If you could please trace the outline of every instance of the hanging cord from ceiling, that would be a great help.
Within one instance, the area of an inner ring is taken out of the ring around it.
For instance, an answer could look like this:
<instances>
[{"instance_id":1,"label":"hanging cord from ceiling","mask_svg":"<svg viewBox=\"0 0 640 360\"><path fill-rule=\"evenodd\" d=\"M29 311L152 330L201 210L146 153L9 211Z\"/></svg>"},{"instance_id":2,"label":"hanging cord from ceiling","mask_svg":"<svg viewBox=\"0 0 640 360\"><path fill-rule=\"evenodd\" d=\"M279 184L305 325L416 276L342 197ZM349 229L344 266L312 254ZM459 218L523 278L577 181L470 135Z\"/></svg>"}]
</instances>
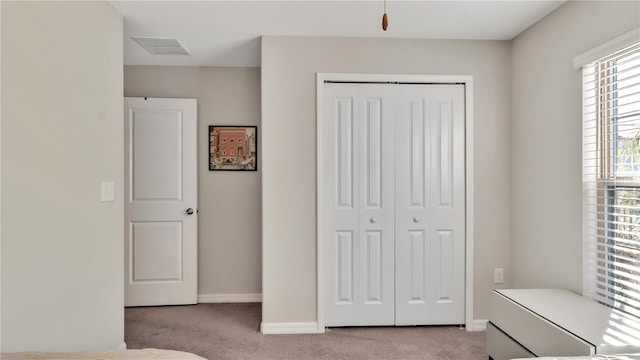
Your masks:
<instances>
[{"instance_id":1,"label":"hanging cord from ceiling","mask_svg":"<svg viewBox=\"0 0 640 360\"><path fill-rule=\"evenodd\" d=\"M383 31L386 31L388 27L388 17L386 11L386 0L382 0L384 1L384 13L382 19L382 27Z\"/></svg>"}]
</instances>

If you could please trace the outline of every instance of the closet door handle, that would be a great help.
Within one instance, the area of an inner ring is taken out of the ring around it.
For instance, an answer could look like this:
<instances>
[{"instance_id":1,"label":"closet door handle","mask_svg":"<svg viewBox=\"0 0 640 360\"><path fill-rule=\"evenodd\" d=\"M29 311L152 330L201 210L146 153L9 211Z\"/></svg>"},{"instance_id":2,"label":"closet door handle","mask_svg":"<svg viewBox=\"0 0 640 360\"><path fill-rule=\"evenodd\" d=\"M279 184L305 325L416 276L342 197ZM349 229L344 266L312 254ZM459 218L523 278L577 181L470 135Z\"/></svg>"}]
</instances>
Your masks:
<instances>
[{"instance_id":1,"label":"closet door handle","mask_svg":"<svg viewBox=\"0 0 640 360\"><path fill-rule=\"evenodd\" d=\"M370 223L376 223L377 221L377 219L373 217L371 218L370 219Z\"/></svg>"},{"instance_id":2,"label":"closet door handle","mask_svg":"<svg viewBox=\"0 0 640 360\"><path fill-rule=\"evenodd\" d=\"M414 217L413 220L415 223L419 223L420 221L421 220L417 217Z\"/></svg>"}]
</instances>

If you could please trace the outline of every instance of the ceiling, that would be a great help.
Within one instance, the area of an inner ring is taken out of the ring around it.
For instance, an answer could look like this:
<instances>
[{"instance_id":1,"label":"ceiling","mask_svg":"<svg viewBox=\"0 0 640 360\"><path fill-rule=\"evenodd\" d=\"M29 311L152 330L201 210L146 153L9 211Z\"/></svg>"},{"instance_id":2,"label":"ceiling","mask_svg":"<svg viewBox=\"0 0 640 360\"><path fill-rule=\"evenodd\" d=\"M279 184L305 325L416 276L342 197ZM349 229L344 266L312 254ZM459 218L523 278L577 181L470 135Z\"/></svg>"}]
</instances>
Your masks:
<instances>
[{"instance_id":1,"label":"ceiling","mask_svg":"<svg viewBox=\"0 0 640 360\"><path fill-rule=\"evenodd\" d=\"M381 30L381 20L383 12L383 0L367 1L234 1L110 1L111 5L124 17L124 64L129 65L238 66L247 67L260 66L260 35L293 36L375 37L384 38L510 40L534 23L561 5L565 1L530 1L522 0L500 1L403 1L387 0L389 27L386 32ZM174 38L179 40L192 55L151 55L130 37Z\"/></svg>"}]
</instances>

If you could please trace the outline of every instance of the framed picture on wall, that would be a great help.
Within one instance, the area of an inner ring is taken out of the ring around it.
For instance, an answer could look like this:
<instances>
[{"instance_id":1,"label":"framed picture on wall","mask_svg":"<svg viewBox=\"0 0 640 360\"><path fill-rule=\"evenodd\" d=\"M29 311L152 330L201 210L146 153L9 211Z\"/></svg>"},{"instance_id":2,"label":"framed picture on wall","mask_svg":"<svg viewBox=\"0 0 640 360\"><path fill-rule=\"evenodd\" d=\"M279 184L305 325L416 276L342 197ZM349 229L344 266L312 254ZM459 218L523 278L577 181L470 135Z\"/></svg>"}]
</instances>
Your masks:
<instances>
[{"instance_id":1,"label":"framed picture on wall","mask_svg":"<svg viewBox=\"0 0 640 360\"><path fill-rule=\"evenodd\" d=\"M256 171L258 164L257 126L239 126L211 125L209 128L209 171Z\"/></svg>"}]
</instances>

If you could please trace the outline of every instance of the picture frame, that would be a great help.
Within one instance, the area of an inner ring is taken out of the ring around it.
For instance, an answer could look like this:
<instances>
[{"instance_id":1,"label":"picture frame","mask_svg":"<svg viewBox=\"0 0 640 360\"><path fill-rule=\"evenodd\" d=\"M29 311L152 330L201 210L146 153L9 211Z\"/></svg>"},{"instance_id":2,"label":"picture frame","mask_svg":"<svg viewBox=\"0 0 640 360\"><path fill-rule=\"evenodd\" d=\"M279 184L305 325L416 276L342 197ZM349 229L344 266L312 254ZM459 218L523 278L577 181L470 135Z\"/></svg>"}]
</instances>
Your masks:
<instances>
[{"instance_id":1,"label":"picture frame","mask_svg":"<svg viewBox=\"0 0 640 360\"><path fill-rule=\"evenodd\" d=\"M209 171L257 171L258 165L258 143L257 126L216 125L209 125Z\"/></svg>"}]
</instances>

